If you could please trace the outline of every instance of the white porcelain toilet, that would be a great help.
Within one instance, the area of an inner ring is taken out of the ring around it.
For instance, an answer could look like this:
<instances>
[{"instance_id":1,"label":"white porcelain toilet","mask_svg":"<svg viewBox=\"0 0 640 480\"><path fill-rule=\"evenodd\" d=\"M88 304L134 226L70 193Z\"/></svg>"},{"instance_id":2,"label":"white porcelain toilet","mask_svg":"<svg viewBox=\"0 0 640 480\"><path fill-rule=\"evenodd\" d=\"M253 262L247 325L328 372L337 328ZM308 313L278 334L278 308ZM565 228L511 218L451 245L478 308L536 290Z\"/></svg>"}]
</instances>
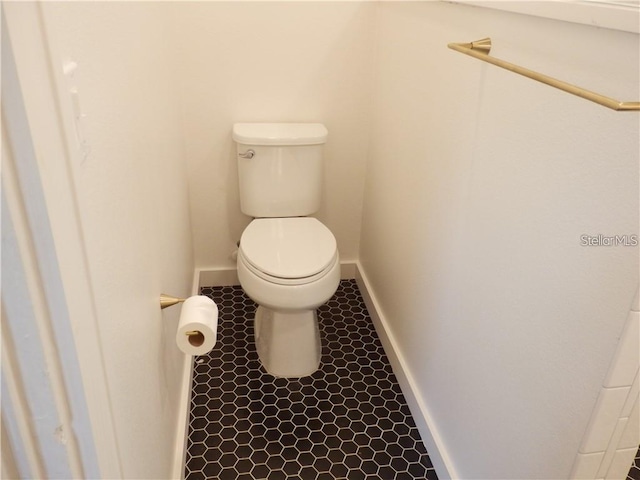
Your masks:
<instances>
[{"instance_id":1,"label":"white porcelain toilet","mask_svg":"<svg viewBox=\"0 0 640 480\"><path fill-rule=\"evenodd\" d=\"M240 200L242 212L254 218L242 234L238 251L237 266L239 281L245 293L259 305L255 314L254 327L256 346L260 360L267 372L277 377L300 377L310 375L319 368L321 349L316 309L335 294L340 278L340 268L336 240L330 230L315 218L306 216L316 212L320 208L322 179L322 146L326 141L328 132L322 124L243 123L233 125L233 138L237 145Z\"/></svg>"}]
</instances>

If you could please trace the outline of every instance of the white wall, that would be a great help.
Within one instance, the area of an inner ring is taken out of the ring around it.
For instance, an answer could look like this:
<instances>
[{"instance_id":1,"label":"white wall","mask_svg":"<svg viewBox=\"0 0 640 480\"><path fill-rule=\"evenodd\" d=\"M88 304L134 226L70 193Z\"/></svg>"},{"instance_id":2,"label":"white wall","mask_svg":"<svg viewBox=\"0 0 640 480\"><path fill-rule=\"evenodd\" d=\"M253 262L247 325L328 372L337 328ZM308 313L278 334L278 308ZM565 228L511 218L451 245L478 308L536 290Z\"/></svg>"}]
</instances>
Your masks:
<instances>
[{"instance_id":1,"label":"white wall","mask_svg":"<svg viewBox=\"0 0 640 480\"><path fill-rule=\"evenodd\" d=\"M378 4L373 123L365 193L360 260L369 281L438 432L460 478L567 478L625 321L638 281L638 247L580 247L580 234L638 234L638 168L639 122L637 113L617 113L445 48L448 42L467 42L491 35L494 43L493 55L625 100L637 100L639 79L639 35L466 6L434 2L385 2Z\"/></svg>"},{"instance_id":2,"label":"white wall","mask_svg":"<svg viewBox=\"0 0 640 480\"><path fill-rule=\"evenodd\" d=\"M91 151L85 161L74 164L75 187L81 216L106 368L115 427L124 478L166 478L170 474L184 361L186 357L176 348L174 337L180 308L159 311L160 292L186 297L191 291L193 263L182 133L174 67L171 58L172 39L167 35L173 10L169 3L63 2L44 4L44 9L54 68L61 69L64 60L73 59L79 67L68 85L78 87L80 109L86 116L83 121L84 135ZM61 102L71 102L70 96L62 95Z\"/></svg>"},{"instance_id":3,"label":"white wall","mask_svg":"<svg viewBox=\"0 0 640 480\"><path fill-rule=\"evenodd\" d=\"M372 51L373 5L354 2L193 2L176 4L175 31L179 51L175 65L180 78L195 256L196 266L210 268L236 267L230 256L250 219L239 210L235 148L231 138L232 123L239 122L323 122L329 130L329 140L325 148L325 177L323 206L316 216L335 233L342 262L357 259L368 132Z\"/></svg>"}]
</instances>

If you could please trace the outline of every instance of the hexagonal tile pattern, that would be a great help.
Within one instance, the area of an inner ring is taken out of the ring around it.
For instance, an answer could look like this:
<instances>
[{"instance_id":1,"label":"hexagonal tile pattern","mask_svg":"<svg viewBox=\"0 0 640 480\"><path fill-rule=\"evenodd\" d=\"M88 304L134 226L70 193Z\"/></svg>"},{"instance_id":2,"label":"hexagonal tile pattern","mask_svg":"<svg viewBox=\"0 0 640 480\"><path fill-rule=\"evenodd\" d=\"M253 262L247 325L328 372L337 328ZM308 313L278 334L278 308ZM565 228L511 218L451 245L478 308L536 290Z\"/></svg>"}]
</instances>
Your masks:
<instances>
[{"instance_id":1,"label":"hexagonal tile pattern","mask_svg":"<svg viewBox=\"0 0 640 480\"><path fill-rule=\"evenodd\" d=\"M636 456L632 465L629 472L627 479L630 480L640 480L640 446L637 452Z\"/></svg>"},{"instance_id":2,"label":"hexagonal tile pattern","mask_svg":"<svg viewBox=\"0 0 640 480\"><path fill-rule=\"evenodd\" d=\"M321 367L312 376L295 379L275 378L265 372L260 363L253 342L253 315L257 305L245 296L240 287L203 287L201 293L210 296L219 306L218 342L210 354L195 358L185 475L185 480L208 479L232 480L251 479L285 480L366 479L396 480L415 479L437 480L437 477L354 280L343 280L333 298L318 309L322 346Z\"/></svg>"}]
</instances>

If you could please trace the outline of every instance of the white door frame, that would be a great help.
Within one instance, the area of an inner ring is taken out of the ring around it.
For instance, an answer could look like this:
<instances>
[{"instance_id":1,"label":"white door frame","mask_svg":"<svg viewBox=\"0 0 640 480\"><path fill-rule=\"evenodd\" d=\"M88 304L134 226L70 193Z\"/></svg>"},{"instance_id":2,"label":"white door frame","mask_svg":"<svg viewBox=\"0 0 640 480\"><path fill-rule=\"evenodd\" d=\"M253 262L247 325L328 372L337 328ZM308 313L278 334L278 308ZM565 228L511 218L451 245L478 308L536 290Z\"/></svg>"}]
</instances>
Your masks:
<instances>
[{"instance_id":1,"label":"white door frame","mask_svg":"<svg viewBox=\"0 0 640 480\"><path fill-rule=\"evenodd\" d=\"M43 323L42 328L49 331L49 341L53 342L51 355L62 371L52 373L51 380L62 404L57 405L58 413L67 409L71 417L80 413L74 410L74 396L83 396L91 431L97 466L102 478L123 478L98 325L93 291L73 180L73 165L81 159L74 132L72 107L59 102L65 85L62 72L57 70L51 62L51 41L42 20L41 4L34 2L3 2L4 33L3 51L12 52L15 62L6 62L3 54L3 95L2 101L3 139L9 144L16 165L23 161L21 148L33 151L36 183L30 187L40 188L52 242L50 252L35 250L33 258L43 260L39 255L56 256L51 263L58 266L59 293L63 298L49 299L44 305L43 318L49 319L49 324ZM50 324L56 309L66 310L71 343L61 346L59 331L63 326ZM24 199L32 195L18 179L7 178ZM46 290L47 280L41 261L32 267L34 275L39 275ZM35 220L32 212L22 208L27 224ZM78 380L75 392L72 377L74 368L78 373ZM87 469L87 458L75 459ZM38 237L41 232L31 228L31 237Z\"/></svg>"}]
</instances>

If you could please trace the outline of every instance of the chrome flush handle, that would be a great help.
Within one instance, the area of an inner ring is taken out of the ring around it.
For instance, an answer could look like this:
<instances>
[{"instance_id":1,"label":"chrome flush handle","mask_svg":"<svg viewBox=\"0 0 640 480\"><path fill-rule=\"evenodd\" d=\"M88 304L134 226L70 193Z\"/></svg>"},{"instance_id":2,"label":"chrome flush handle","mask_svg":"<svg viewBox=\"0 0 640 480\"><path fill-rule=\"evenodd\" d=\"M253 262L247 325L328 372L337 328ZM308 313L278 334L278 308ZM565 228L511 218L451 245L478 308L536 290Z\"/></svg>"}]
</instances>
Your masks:
<instances>
[{"instance_id":1,"label":"chrome flush handle","mask_svg":"<svg viewBox=\"0 0 640 480\"><path fill-rule=\"evenodd\" d=\"M255 153L255 151L251 149L250 149L246 151L247 152L237 154L242 158L251 159L254 157Z\"/></svg>"}]
</instances>

